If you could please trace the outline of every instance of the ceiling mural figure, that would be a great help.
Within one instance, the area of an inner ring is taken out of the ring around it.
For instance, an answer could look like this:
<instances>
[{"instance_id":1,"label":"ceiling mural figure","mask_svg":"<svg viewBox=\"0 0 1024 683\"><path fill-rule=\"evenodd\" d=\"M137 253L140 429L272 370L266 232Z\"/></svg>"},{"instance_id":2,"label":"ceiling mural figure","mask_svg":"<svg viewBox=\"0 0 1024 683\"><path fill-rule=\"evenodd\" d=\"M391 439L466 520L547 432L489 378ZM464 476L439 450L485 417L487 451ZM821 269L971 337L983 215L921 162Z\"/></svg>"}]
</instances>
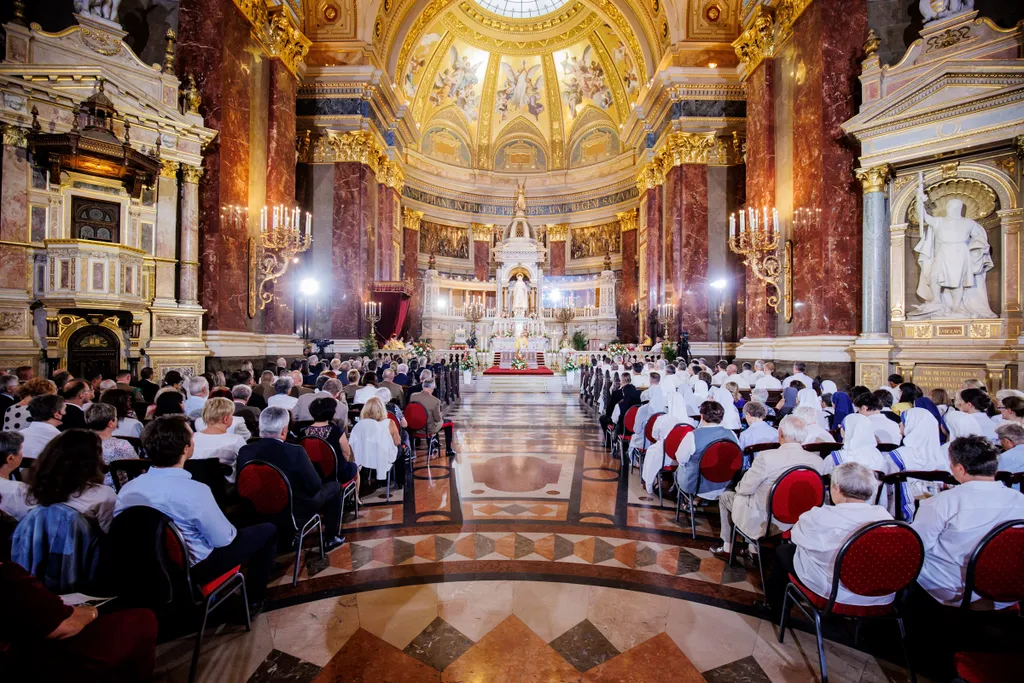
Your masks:
<instances>
[{"instance_id":1,"label":"ceiling mural figure","mask_svg":"<svg viewBox=\"0 0 1024 683\"><path fill-rule=\"evenodd\" d=\"M528 67L527 60L523 58L518 69L514 69L508 62L501 62L502 73L504 80L503 86L498 89L496 95L496 111L499 115L502 122L506 120L510 109L521 110L525 107L536 120L544 110L544 106L541 100L544 81L541 63Z\"/></svg>"}]
</instances>

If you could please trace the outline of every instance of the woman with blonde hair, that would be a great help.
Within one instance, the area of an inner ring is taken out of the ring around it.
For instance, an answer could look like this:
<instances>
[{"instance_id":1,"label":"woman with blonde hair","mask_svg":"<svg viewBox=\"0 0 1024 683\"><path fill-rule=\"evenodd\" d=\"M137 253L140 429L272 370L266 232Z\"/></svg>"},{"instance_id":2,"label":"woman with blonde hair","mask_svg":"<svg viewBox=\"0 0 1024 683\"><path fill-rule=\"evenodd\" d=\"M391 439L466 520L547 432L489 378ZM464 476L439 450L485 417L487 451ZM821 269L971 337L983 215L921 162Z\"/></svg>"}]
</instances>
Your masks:
<instances>
[{"instance_id":1,"label":"woman with blonde hair","mask_svg":"<svg viewBox=\"0 0 1024 683\"><path fill-rule=\"evenodd\" d=\"M349 442L357 465L375 470L375 479L379 481L386 480L390 469L395 468L395 485L399 488L404 487L404 463L395 464L398 460L398 447L400 443L400 436L397 426L389 418L384 404L379 397L373 396L365 403L349 438Z\"/></svg>"},{"instance_id":2,"label":"woman with blonde hair","mask_svg":"<svg viewBox=\"0 0 1024 683\"><path fill-rule=\"evenodd\" d=\"M737 411L742 411L745 401L740 393L738 384L735 382L726 382L724 385L725 389L732 395L734 405Z\"/></svg>"},{"instance_id":3,"label":"woman with blonde hair","mask_svg":"<svg viewBox=\"0 0 1024 683\"><path fill-rule=\"evenodd\" d=\"M17 392L19 401L9 407L4 414L3 431L16 431L28 426L30 416L28 406L31 399L41 395L57 393L57 387L55 383L49 380L40 378L33 378L21 385Z\"/></svg>"},{"instance_id":4,"label":"woman with blonde hair","mask_svg":"<svg viewBox=\"0 0 1024 683\"><path fill-rule=\"evenodd\" d=\"M246 445L246 440L232 431L235 406L234 402L226 398L209 398L204 405L201 418L204 426L193 434L194 449L192 459L197 460L211 458L215 458L232 468L232 473L226 476L228 481L234 481L234 467L240 448Z\"/></svg>"}]
</instances>

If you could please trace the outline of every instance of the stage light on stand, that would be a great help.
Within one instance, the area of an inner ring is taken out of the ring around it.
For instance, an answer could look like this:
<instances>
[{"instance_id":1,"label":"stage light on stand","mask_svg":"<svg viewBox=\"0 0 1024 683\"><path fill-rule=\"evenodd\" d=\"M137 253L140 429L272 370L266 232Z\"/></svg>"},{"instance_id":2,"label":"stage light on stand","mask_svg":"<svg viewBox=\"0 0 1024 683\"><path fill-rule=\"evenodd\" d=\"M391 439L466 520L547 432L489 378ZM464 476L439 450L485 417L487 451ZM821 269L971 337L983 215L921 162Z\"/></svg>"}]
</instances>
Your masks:
<instances>
[{"instance_id":1,"label":"stage light on stand","mask_svg":"<svg viewBox=\"0 0 1024 683\"><path fill-rule=\"evenodd\" d=\"M315 278L306 277L300 283L300 291L303 295L308 297L316 295L319 292L320 286L319 282Z\"/></svg>"}]
</instances>

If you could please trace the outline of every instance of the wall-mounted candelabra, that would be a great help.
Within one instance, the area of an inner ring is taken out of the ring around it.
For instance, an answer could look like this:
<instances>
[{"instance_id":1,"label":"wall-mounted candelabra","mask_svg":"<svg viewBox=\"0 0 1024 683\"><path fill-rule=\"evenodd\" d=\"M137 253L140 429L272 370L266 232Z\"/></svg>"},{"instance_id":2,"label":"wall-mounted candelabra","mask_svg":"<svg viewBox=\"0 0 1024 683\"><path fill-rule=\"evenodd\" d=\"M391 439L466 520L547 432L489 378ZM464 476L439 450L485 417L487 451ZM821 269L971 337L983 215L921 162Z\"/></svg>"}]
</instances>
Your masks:
<instances>
[{"instance_id":1,"label":"wall-mounted candelabra","mask_svg":"<svg viewBox=\"0 0 1024 683\"><path fill-rule=\"evenodd\" d=\"M258 310L263 310L275 297L267 288L286 273L291 263L297 261L297 255L307 250L311 242L311 214L307 212L304 216L297 206L293 209L281 205L273 207L263 207L260 212L257 236L248 238L248 317L253 318ZM233 232L249 232L250 216L247 206L227 205L221 209L221 220Z\"/></svg>"},{"instance_id":2,"label":"wall-mounted candelabra","mask_svg":"<svg viewBox=\"0 0 1024 683\"><path fill-rule=\"evenodd\" d=\"M363 302L363 313L364 319L370 323L370 333L372 337L376 338L376 324L381 320L381 303L372 301Z\"/></svg>"},{"instance_id":3,"label":"wall-mounted candelabra","mask_svg":"<svg viewBox=\"0 0 1024 683\"><path fill-rule=\"evenodd\" d=\"M775 290L768 293L767 302L778 314L781 305L785 321L791 321L793 316L793 305L792 240L785 240L780 258L779 252L780 236L778 213L776 209L749 207L739 212L738 231L736 215L730 215L729 246L731 251L743 257L743 262L756 277Z\"/></svg>"}]
</instances>

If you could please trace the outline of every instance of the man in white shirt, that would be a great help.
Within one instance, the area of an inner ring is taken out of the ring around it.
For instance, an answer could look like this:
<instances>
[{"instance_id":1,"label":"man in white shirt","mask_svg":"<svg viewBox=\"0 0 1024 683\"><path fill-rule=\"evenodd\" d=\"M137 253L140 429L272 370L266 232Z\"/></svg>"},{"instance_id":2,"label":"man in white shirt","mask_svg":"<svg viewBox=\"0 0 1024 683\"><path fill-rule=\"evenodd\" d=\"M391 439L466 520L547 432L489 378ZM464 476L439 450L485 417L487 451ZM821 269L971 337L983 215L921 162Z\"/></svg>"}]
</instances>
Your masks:
<instances>
[{"instance_id":1,"label":"man in white shirt","mask_svg":"<svg viewBox=\"0 0 1024 683\"><path fill-rule=\"evenodd\" d=\"M900 403L901 395L900 385L903 384L904 380L903 376L899 374L890 374L887 379L887 384L880 388L889 392L893 399L893 404Z\"/></svg>"},{"instance_id":2,"label":"man in white shirt","mask_svg":"<svg viewBox=\"0 0 1024 683\"><path fill-rule=\"evenodd\" d=\"M726 371L727 375L723 384L730 382L733 382L737 384L737 388L742 389L751 389L750 385L738 371L736 364L731 364L727 366Z\"/></svg>"},{"instance_id":3,"label":"man in white shirt","mask_svg":"<svg viewBox=\"0 0 1024 683\"><path fill-rule=\"evenodd\" d=\"M745 534L753 539L765 535L769 522L767 518L767 503L770 490L783 473L795 466L808 466L820 473L822 468L822 459L818 455L804 450L802 444L807 432L805 423L797 417L787 415L779 425L779 449L764 451L757 454L750 469L745 473L734 491L727 491L719 498L722 546L711 551L720 556L728 555L731 548L731 536L734 523ZM771 525L773 530L786 530L790 526L776 522Z\"/></svg>"},{"instance_id":4,"label":"man in white shirt","mask_svg":"<svg viewBox=\"0 0 1024 683\"><path fill-rule=\"evenodd\" d=\"M765 405L755 400L746 403L743 408L743 414L749 426L738 437L741 448L745 449L749 446L758 444L777 443L779 438L778 430L764 421L767 416L767 410Z\"/></svg>"},{"instance_id":5,"label":"man in white shirt","mask_svg":"<svg viewBox=\"0 0 1024 683\"><path fill-rule=\"evenodd\" d=\"M764 364L764 374L755 383L755 388L770 390L781 390L783 386L781 381L774 377L774 372L775 368L774 363L769 361Z\"/></svg>"},{"instance_id":6,"label":"man in white shirt","mask_svg":"<svg viewBox=\"0 0 1024 683\"><path fill-rule=\"evenodd\" d=\"M729 364L723 360L717 363L717 370L712 377L712 386L722 386L728 376L727 368Z\"/></svg>"},{"instance_id":7,"label":"man in white shirt","mask_svg":"<svg viewBox=\"0 0 1024 683\"><path fill-rule=\"evenodd\" d=\"M11 475L22 465L22 446L24 438L20 432L10 431L2 431L0 435L0 510L19 521L35 506L26 501L27 484L19 480L12 480Z\"/></svg>"},{"instance_id":8,"label":"man in white shirt","mask_svg":"<svg viewBox=\"0 0 1024 683\"><path fill-rule=\"evenodd\" d=\"M997 451L985 437L969 436L952 440L948 450L952 474L960 484L922 501L912 525L921 537L925 551L925 561L917 580L918 584L938 602L957 607L963 599L964 579L970 556L980 541L996 526L1007 521L1024 518L1024 495L994 480L998 464ZM1002 609L1009 604L995 603L995 609ZM988 602L980 604L988 608L994 606ZM980 601L976 594L971 601Z\"/></svg>"},{"instance_id":9,"label":"man in white shirt","mask_svg":"<svg viewBox=\"0 0 1024 683\"><path fill-rule=\"evenodd\" d=\"M34 397L28 404L29 411L32 421L20 431L24 438L22 450L24 457L37 458L49 442L61 433L59 428L62 423L65 410L65 402L63 398L57 395L47 394Z\"/></svg>"},{"instance_id":10,"label":"man in white shirt","mask_svg":"<svg viewBox=\"0 0 1024 683\"><path fill-rule=\"evenodd\" d=\"M870 392L858 396L852 401L859 414L868 417L875 432L876 439L879 444L901 444L902 437L899 424L886 417L881 411L883 406L879 398Z\"/></svg>"},{"instance_id":11,"label":"man in white shirt","mask_svg":"<svg viewBox=\"0 0 1024 683\"><path fill-rule=\"evenodd\" d=\"M745 361L742 365L742 371L738 374L746 381L749 386L753 386L753 385L759 377L753 370L751 363Z\"/></svg>"},{"instance_id":12,"label":"man in white shirt","mask_svg":"<svg viewBox=\"0 0 1024 683\"><path fill-rule=\"evenodd\" d=\"M813 382L812 378L805 374L806 364L803 362L798 361L793 363L793 374L786 378L782 383L782 388L788 388L793 381L799 381L803 383L805 388L812 388Z\"/></svg>"},{"instance_id":13,"label":"man in white shirt","mask_svg":"<svg viewBox=\"0 0 1024 683\"><path fill-rule=\"evenodd\" d=\"M893 519L884 507L871 504L878 484L873 472L860 463L850 462L836 467L831 474L830 492L833 504L813 508L802 515L791 530L792 544L782 544L776 550L771 572L766 585L766 597L776 619L780 616L784 593L791 573L795 574L804 585L818 595L826 598L831 594L836 558L843 544L861 527L874 522ZM873 596L856 595L840 584L836 602L848 605L884 605L892 602L896 594Z\"/></svg>"},{"instance_id":14,"label":"man in white shirt","mask_svg":"<svg viewBox=\"0 0 1024 683\"><path fill-rule=\"evenodd\" d=\"M297 399L289 394L293 386L293 379L287 374L276 379L273 385L275 394L267 398L267 403L268 407L281 407L291 411L297 403Z\"/></svg>"},{"instance_id":15,"label":"man in white shirt","mask_svg":"<svg viewBox=\"0 0 1024 683\"><path fill-rule=\"evenodd\" d=\"M209 394L209 384L206 378L201 376L197 376L189 379L188 388L189 397L185 400L184 405L185 413L190 419L194 420L201 416L203 408L208 400Z\"/></svg>"}]
</instances>

